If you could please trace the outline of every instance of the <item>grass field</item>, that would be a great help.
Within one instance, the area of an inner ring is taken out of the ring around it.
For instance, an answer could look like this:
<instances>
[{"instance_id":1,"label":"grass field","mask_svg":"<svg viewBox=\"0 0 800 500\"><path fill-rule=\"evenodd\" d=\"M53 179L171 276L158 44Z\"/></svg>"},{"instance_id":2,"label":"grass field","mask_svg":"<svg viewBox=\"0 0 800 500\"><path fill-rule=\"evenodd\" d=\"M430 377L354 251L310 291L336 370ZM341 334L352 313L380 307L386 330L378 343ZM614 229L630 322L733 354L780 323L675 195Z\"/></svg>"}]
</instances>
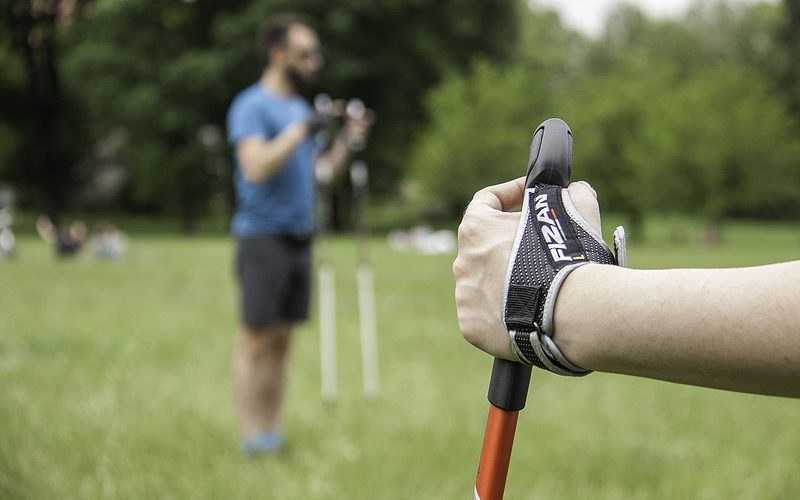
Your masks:
<instances>
[{"instance_id":1,"label":"grass field","mask_svg":"<svg viewBox=\"0 0 800 500\"><path fill-rule=\"evenodd\" d=\"M370 404L362 400L355 283L355 250L351 239L341 238L332 242L337 281L340 399L329 407L320 401L317 317L301 328L296 339L285 418L288 447L281 455L251 461L240 456L229 387L229 362L236 323L230 240L223 236L184 237L133 235L128 258L116 263L94 261L87 256L73 262L56 262L49 249L31 236L22 235L18 260L0 263L0 499L231 499L470 499L487 411L486 390L492 360L467 345L457 332L450 255L428 256L392 251L377 237L371 244L377 296L382 398ZM601 374L574 381L535 371L527 406L520 418L506 497L510 499L800 499L800 401L731 393ZM689 242L675 243L673 222L665 221L648 232L649 243L631 248L631 267L751 265L800 258L800 232L797 225L740 224L727 226L723 246L705 250Z\"/></svg>"}]
</instances>

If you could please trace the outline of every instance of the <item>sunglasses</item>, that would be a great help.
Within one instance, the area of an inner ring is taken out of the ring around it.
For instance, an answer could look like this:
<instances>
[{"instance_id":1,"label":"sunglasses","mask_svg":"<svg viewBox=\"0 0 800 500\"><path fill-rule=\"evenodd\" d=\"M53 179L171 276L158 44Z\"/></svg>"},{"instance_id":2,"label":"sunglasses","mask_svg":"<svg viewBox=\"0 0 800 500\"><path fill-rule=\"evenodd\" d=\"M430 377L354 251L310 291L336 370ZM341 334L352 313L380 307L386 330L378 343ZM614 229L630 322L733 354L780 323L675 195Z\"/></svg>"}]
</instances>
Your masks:
<instances>
[{"instance_id":1,"label":"sunglasses","mask_svg":"<svg viewBox=\"0 0 800 500\"><path fill-rule=\"evenodd\" d=\"M315 49L304 49L302 50L288 51L292 54L299 59L304 61L313 59L317 59L322 57L321 51L317 48Z\"/></svg>"}]
</instances>

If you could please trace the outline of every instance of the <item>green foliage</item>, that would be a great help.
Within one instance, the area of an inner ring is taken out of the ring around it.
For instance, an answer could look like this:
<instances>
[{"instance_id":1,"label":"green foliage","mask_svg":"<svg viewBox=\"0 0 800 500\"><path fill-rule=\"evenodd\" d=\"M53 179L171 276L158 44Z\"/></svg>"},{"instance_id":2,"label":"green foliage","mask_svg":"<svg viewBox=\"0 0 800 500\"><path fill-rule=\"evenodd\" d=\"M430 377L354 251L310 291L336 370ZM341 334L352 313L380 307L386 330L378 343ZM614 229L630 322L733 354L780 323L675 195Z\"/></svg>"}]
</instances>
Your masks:
<instances>
[{"instance_id":1,"label":"green foliage","mask_svg":"<svg viewBox=\"0 0 800 500\"><path fill-rule=\"evenodd\" d=\"M14 184L22 200L36 200L56 219L67 192L71 190L79 180L74 166L88 146L83 104L76 93L62 85L59 56L61 49L58 28L64 20L57 1L19 1L1 0L0 5L0 65L3 69L0 81L0 177ZM81 1L71 6L78 12Z\"/></svg>"},{"instance_id":2,"label":"green foliage","mask_svg":"<svg viewBox=\"0 0 800 500\"><path fill-rule=\"evenodd\" d=\"M734 68L719 68L700 75L677 86L650 109L644 133L647 137L639 145L639 154L648 155L655 170L655 182L659 187L661 209L688 211L700 214L711 222L728 215L748 215L752 217L795 217L800 215L800 173L796 167L800 149L797 130L778 97L771 94L767 84L760 75Z\"/></svg>"},{"instance_id":3,"label":"green foliage","mask_svg":"<svg viewBox=\"0 0 800 500\"><path fill-rule=\"evenodd\" d=\"M800 0L783 0L782 18L779 25L776 46L776 56L779 62L775 74L778 88L783 95L796 121L800 124Z\"/></svg>"},{"instance_id":4,"label":"green foliage","mask_svg":"<svg viewBox=\"0 0 800 500\"><path fill-rule=\"evenodd\" d=\"M565 100L562 114L572 127L574 136L574 174L592 183L599 195L604 209L623 213L627 216L632 236L641 235L644 214L654 208L654 197L661 188L654 181L654 170L650 151L642 152L641 143L648 110L654 103L663 99L675 77L673 68L654 65L651 59L636 55L617 63L613 71L585 76L576 81L575 90Z\"/></svg>"},{"instance_id":5,"label":"green foliage","mask_svg":"<svg viewBox=\"0 0 800 500\"><path fill-rule=\"evenodd\" d=\"M98 140L103 141L107 133L116 129L124 130L127 140L126 156L131 172L131 202L136 206L168 209L180 214L186 228L191 228L195 217L207 209L210 196L222 181L221 173L210 168L208 158L224 150L224 143L202 144L199 135L205 125L223 125L225 104L231 97L225 77L233 72L228 60L218 56L213 45L217 17L238 6L236 1L220 7L211 2L172 2L165 4L154 0L139 2L123 1L99 5L93 15L73 25L66 35L71 48L65 59L65 72L71 85L83 91L92 112L92 120Z\"/></svg>"},{"instance_id":6,"label":"green foliage","mask_svg":"<svg viewBox=\"0 0 800 500\"><path fill-rule=\"evenodd\" d=\"M424 189L424 202L433 210L444 210L449 214L460 213L475 191L483 186L523 175L528 153L528 146L536 117L548 113L547 91L542 83L532 80L527 72L518 67L501 71L484 62L477 62L469 78L451 80L430 96L431 127L437 133L422 134L411 160L413 167L411 175ZM436 200L444 201L447 205L436 207Z\"/></svg>"},{"instance_id":7,"label":"green foliage","mask_svg":"<svg viewBox=\"0 0 800 500\"><path fill-rule=\"evenodd\" d=\"M786 218L800 216L800 135L772 79L778 65L772 57L781 11L775 6L734 7L718 2L698 3L682 21L652 21L634 7L622 6L612 13L602 38L590 42L563 29L551 13L532 13L522 18L522 44L511 67L481 62L466 76L454 76L434 90L427 102L431 121L418 140L408 183L421 185L427 204L441 204L456 216L477 188L522 175L529 136L536 124L555 114L570 123L575 137L575 174L590 181L599 192L604 209L625 214L634 236L643 235L645 215L654 212L693 212L712 222L726 216Z\"/></svg>"},{"instance_id":8,"label":"green foliage","mask_svg":"<svg viewBox=\"0 0 800 500\"><path fill-rule=\"evenodd\" d=\"M537 26L542 29L524 29L522 36L523 43L515 53L514 64L498 65L485 60L475 60L469 74L464 76L454 75L432 92L426 101L430 121L428 126L418 133L411 159L411 169L408 176L410 192L432 212L459 215L476 190L484 186L523 175L528 155L531 135L540 121L558 111L559 91L574 67L575 54L581 54L581 47L576 37L563 29L551 14L536 15L529 12L524 18L529 28Z\"/></svg>"},{"instance_id":9,"label":"green foliage","mask_svg":"<svg viewBox=\"0 0 800 500\"><path fill-rule=\"evenodd\" d=\"M0 178L9 178L15 173L12 164L15 160L14 156L22 139L19 128L16 122L22 112L18 103L22 100L22 90L24 86L23 70L20 59L12 52L10 41L4 31L0 29L0 66L3 70L0 74L0 108L3 112L0 116Z\"/></svg>"}]
</instances>

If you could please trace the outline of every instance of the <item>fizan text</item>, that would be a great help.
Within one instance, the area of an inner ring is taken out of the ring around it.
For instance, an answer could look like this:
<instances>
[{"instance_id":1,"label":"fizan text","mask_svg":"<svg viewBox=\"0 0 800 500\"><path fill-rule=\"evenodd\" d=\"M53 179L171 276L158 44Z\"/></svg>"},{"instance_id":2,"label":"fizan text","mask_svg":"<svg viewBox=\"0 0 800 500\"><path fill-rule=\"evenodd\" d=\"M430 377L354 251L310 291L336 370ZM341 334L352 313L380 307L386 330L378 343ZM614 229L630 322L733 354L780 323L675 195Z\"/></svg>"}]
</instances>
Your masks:
<instances>
[{"instance_id":1,"label":"fizan text","mask_svg":"<svg viewBox=\"0 0 800 500\"><path fill-rule=\"evenodd\" d=\"M541 223L540 230L552 257L557 262L572 262L574 258L564 253L567 248L565 244L566 237L555 211L550 208L548 201L548 195L544 193L537 195L534 199L534 210L536 214L536 219Z\"/></svg>"}]
</instances>

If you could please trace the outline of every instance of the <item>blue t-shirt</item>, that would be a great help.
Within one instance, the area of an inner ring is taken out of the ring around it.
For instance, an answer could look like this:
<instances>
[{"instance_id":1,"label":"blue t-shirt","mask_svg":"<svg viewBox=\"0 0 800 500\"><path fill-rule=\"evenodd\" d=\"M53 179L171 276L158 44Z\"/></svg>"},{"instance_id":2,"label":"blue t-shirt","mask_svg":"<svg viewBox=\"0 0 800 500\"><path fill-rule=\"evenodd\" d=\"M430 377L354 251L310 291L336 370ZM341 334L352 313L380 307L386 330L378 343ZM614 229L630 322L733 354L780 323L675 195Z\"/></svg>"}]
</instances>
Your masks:
<instances>
[{"instance_id":1,"label":"blue t-shirt","mask_svg":"<svg viewBox=\"0 0 800 500\"><path fill-rule=\"evenodd\" d=\"M314 231L315 195L315 181L313 164L314 140L310 137L303 141L280 169L266 179L258 183L249 182L243 175L241 166L234 152L234 185L236 193L236 207L232 223L232 233L238 237L249 237L275 234L308 236ZM245 89L236 96L229 109L227 117L228 139L234 148L244 139L250 137L260 137L267 140L274 138L291 123L307 119L312 111L309 105L301 96L281 97L257 83Z\"/></svg>"}]
</instances>

